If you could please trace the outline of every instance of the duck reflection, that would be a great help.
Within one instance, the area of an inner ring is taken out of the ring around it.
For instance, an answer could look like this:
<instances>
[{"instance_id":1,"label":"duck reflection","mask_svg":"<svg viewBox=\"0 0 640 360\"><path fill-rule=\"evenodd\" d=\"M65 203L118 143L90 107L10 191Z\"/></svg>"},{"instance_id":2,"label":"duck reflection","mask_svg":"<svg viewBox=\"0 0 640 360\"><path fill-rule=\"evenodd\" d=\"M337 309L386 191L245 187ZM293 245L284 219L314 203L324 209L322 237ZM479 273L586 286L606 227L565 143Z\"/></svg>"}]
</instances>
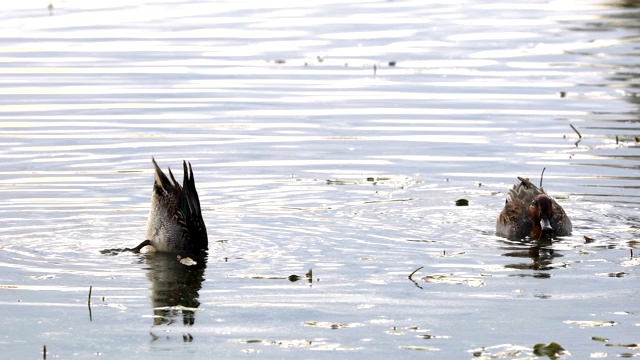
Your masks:
<instances>
[{"instance_id":1,"label":"duck reflection","mask_svg":"<svg viewBox=\"0 0 640 360\"><path fill-rule=\"evenodd\" d=\"M553 265L555 257L556 258L564 256L551 247L552 243L549 239L545 241L536 241L528 244L529 248L524 248L520 245L519 247L510 241L509 246L502 247L505 250L510 250L502 255L508 257L526 259L526 261L505 265L505 268L525 270L544 271L551 270L555 268ZM529 276L541 278L550 278L550 273L536 273ZM520 275L524 277L528 275ZM527 244L523 242L520 244Z\"/></svg>"},{"instance_id":2,"label":"duck reflection","mask_svg":"<svg viewBox=\"0 0 640 360\"><path fill-rule=\"evenodd\" d=\"M151 297L154 316L154 327L163 325L170 326L182 319L182 324L186 327L192 326L195 322L195 315L200 304L199 299L199 292L202 286L206 264L206 258L196 259L197 264L189 266L180 262L177 255L157 252L148 252L147 257L148 270L147 277L151 283L152 292ZM193 339L190 334L185 334L182 339L189 342Z\"/></svg>"}]
</instances>

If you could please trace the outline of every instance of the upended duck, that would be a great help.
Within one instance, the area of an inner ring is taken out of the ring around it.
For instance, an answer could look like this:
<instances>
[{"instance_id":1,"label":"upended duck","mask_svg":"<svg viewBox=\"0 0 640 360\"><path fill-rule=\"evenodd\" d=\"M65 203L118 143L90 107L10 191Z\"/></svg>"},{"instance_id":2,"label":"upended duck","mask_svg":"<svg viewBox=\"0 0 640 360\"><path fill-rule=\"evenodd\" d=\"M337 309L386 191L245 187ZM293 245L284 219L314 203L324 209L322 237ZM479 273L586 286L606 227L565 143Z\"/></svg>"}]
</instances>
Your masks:
<instances>
[{"instance_id":1,"label":"upended duck","mask_svg":"<svg viewBox=\"0 0 640 360\"><path fill-rule=\"evenodd\" d=\"M177 182L169 167L168 170L169 177L166 176L157 164L154 158L151 158L155 168L154 184L152 192L151 207L147 223L146 240L131 250L138 251L149 244L158 252L185 254L190 256L197 255L208 249L208 238L205 225L202 216L199 198L197 193L191 164L183 160L183 182L182 186Z\"/></svg>"},{"instance_id":2,"label":"upended duck","mask_svg":"<svg viewBox=\"0 0 640 360\"><path fill-rule=\"evenodd\" d=\"M505 206L498 218L496 224L496 234L511 239L522 239L529 236L533 239L550 239L555 237L572 235L572 223L561 206L541 188L537 187L526 178L518 177L520 182L516 184L508 192Z\"/></svg>"}]
</instances>

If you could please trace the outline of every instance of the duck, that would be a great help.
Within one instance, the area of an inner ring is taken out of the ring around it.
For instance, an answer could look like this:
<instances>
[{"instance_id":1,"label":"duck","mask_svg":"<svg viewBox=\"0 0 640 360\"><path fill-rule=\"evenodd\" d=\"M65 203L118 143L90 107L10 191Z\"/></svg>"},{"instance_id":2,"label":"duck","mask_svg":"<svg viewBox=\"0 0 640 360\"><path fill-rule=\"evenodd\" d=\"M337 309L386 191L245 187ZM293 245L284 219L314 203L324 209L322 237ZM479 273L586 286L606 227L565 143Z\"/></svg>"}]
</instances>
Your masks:
<instances>
[{"instance_id":1,"label":"duck","mask_svg":"<svg viewBox=\"0 0 640 360\"><path fill-rule=\"evenodd\" d=\"M547 194L542 187L538 188L530 182L528 178L517 177L519 181L508 192L505 205L496 222L496 234L510 239L523 239L527 237L534 239L550 239L558 237L572 235L572 223L562 207L556 202L554 198Z\"/></svg>"},{"instance_id":2,"label":"duck","mask_svg":"<svg viewBox=\"0 0 640 360\"><path fill-rule=\"evenodd\" d=\"M202 215L199 197L197 192L191 163L183 160L183 182L182 186L177 182L170 168L168 168L168 178L152 156L152 161L155 171L150 208L146 230L146 240L136 247L130 250L137 252L145 246L151 246L155 251L165 253L175 253L188 256L198 255L208 250L208 238L205 224Z\"/></svg>"}]
</instances>

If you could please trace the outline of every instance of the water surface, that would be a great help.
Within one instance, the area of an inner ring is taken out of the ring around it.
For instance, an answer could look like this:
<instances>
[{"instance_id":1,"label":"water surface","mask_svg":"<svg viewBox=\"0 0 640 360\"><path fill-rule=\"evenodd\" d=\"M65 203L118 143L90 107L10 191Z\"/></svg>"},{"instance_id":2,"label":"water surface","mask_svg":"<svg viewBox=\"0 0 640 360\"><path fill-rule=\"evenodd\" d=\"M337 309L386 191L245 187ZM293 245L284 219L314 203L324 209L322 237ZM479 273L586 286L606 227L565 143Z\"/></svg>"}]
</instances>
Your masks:
<instances>
[{"instance_id":1,"label":"water surface","mask_svg":"<svg viewBox=\"0 0 640 360\"><path fill-rule=\"evenodd\" d=\"M135 357L144 358L241 358L394 357L471 358L481 356L526 357L535 344L556 341L576 358L637 355L639 317L638 268L640 173L637 58L639 9L631 2L591 1L470 2L354 1L186 2L182 1L54 2L51 16L45 2L31 1L3 5L0 26L0 213L0 315L3 320L0 343L9 358L41 358L44 344L49 358ZM151 157L179 174L183 158L192 163L211 243L207 265L188 269L161 254L102 254L103 249L133 246L143 240L152 182ZM495 220L517 175L537 180L545 167L543 187L555 196L573 220L575 234L549 244L507 241L494 235ZM469 206L454 206L457 199L469 199Z\"/></svg>"}]
</instances>

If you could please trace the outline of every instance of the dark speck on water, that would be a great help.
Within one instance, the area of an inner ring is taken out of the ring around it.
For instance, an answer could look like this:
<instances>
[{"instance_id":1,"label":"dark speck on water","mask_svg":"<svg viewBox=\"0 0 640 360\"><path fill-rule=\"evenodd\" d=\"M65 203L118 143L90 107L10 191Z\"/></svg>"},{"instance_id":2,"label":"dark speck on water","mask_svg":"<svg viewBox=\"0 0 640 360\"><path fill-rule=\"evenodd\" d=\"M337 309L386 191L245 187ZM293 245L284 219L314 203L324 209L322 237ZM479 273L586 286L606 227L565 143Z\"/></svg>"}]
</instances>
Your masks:
<instances>
[{"instance_id":1,"label":"dark speck on water","mask_svg":"<svg viewBox=\"0 0 640 360\"><path fill-rule=\"evenodd\" d=\"M138 358L262 358L295 359L334 356L357 359L427 357L432 359L566 357L584 358L640 356L635 335L640 321L638 283L640 260L631 250L639 248L640 110L637 94L640 6L627 0L596 0L587 2L471 0L463 3L382 1L221 2L132 0L115 5L107 1L53 1L6 1L2 10L2 80L0 84L0 267L1 358ZM148 163L151 156L167 166L191 160L210 249L202 260L145 250L136 254L122 250L144 241L154 174ZM553 240L507 239L495 235L496 219L517 176L535 179L546 166L544 182L572 221L573 233Z\"/></svg>"}]
</instances>

